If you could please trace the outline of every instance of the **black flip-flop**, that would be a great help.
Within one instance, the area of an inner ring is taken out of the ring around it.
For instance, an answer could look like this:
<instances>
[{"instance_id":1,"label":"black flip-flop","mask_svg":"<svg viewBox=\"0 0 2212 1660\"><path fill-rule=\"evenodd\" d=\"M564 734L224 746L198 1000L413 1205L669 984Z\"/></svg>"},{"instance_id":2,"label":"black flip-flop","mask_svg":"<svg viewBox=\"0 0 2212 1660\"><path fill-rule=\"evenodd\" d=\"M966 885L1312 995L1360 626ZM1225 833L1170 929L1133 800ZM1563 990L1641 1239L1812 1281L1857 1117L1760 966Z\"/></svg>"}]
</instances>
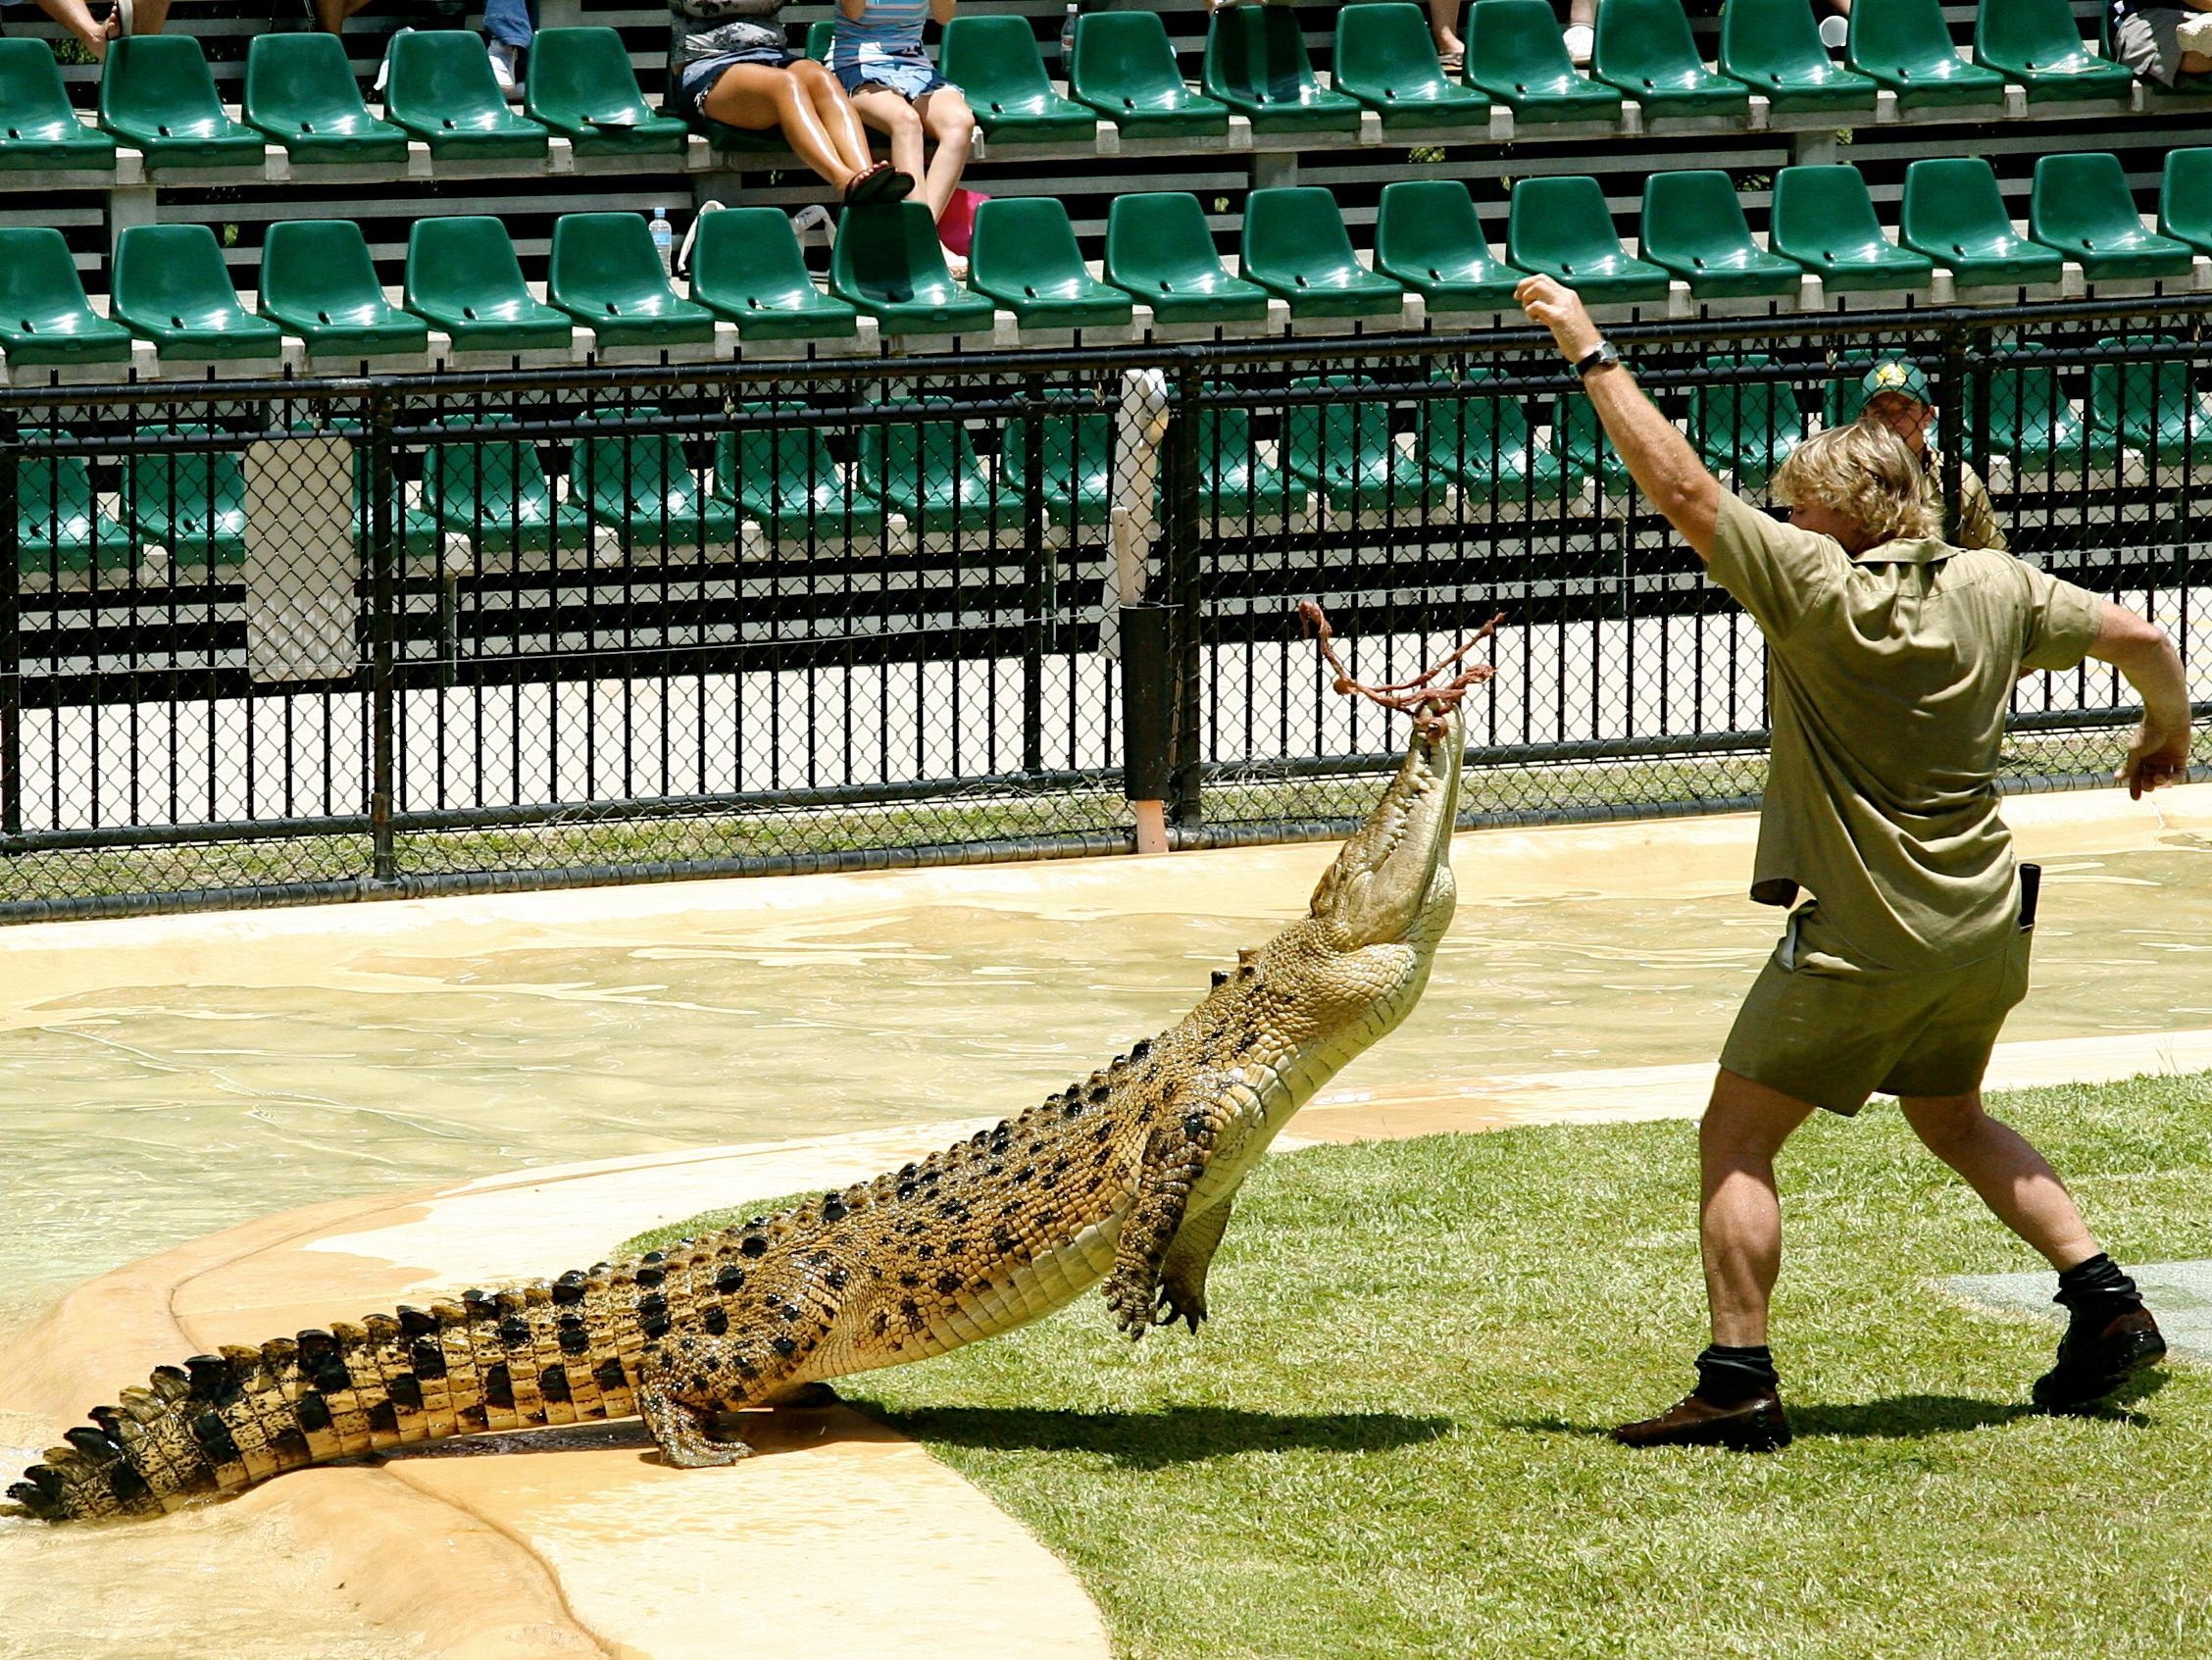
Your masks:
<instances>
[{"instance_id":1,"label":"black flip-flop","mask_svg":"<svg viewBox=\"0 0 2212 1660\"><path fill-rule=\"evenodd\" d=\"M849 180L842 198L847 206L870 205L883 200L893 179L903 180L904 176L887 161L876 163Z\"/></svg>"}]
</instances>

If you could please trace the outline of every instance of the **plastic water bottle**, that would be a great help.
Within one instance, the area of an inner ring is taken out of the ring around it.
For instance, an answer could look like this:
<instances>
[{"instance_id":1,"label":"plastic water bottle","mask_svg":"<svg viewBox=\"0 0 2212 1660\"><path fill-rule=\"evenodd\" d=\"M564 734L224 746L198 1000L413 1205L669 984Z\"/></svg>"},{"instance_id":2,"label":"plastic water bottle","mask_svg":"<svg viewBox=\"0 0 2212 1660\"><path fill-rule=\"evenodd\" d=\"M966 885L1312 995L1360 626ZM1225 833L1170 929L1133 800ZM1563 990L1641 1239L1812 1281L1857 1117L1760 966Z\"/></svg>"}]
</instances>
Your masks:
<instances>
[{"instance_id":1,"label":"plastic water bottle","mask_svg":"<svg viewBox=\"0 0 2212 1660\"><path fill-rule=\"evenodd\" d=\"M1070 0L1066 7L1064 24L1060 36L1060 53L1064 75L1072 62L1078 18L1080 11L1080 0Z\"/></svg>"},{"instance_id":2,"label":"plastic water bottle","mask_svg":"<svg viewBox=\"0 0 2212 1660\"><path fill-rule=\"evenodd\" d=\"M656 206L648 223L648 229L665 276L674 274L674 238L673 226L662 208Z\"/></svg>"}]
</instances>

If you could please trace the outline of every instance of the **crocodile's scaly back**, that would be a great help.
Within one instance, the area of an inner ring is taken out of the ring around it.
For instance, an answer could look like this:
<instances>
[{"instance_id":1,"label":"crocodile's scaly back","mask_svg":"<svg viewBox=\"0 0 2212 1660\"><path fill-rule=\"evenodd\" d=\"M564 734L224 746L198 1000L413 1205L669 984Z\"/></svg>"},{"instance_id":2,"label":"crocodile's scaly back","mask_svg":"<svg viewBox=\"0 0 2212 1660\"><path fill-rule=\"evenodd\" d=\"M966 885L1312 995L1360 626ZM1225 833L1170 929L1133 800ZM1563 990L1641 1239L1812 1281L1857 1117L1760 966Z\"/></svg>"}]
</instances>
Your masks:
<instances>
[{"instance_id":1,"label":"crocodile's scaly back","mask_svg":"<svg viewBox=\"0 0 2212 1660\"><path fill-rule=\"evenodd\" d=\"M193 1358L100 1408L8 1491L30 1514L53 1519L153 1515L302 1467L473 1433L643 1416L666 1460L687 1466L729 1463L749 1449L714 1434L719 1413L771 1402L820 1381L924 1357L1033 1321L1104 1279L1108 1305L1132 1337L1156 1324L1205 1319L1205 1277L1241 1179L1291 1114L1347 1060L1395 1026L1418 999L1454 900L1447 856L1462 743L1456 712L1422 719L1400 771L1318 885L1308 914L1215 977L1212 990L1185 1019L1014 1120L902 1170L693 1242L539 1282Z\"/></svg>"}]
</instances>

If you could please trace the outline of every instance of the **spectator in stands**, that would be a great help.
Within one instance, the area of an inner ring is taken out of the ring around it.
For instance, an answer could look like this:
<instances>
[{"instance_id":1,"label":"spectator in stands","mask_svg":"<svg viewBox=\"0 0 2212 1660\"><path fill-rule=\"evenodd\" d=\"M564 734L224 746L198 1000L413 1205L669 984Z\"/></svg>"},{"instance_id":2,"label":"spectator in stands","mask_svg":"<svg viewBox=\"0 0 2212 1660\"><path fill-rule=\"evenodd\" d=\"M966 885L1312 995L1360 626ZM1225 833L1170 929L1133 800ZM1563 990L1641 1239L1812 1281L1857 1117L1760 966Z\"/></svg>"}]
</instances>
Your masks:
<instances>
[{"instance_id":1,"label":"spectator in stands","mask_svg":"<svg viewBox=\"0 0 2212 1660\"><path fill-rule=\"evenodd\" d=\"M1563 39L1571 61L1577 68L1587 68L1591 62L1594 45L1594 25L1596 0L1571 0L1568 25L1563 32Z\"/></svg>"},{"instance_id":2,"label":"spectator in stands","mask_svg":"<svg viewBox=\"0 0 2212 1660\"><path fill-rule=\"evenodd\" d=\"M1888 429L1902 440L1921 469L1922 498L1933 524L1942 524L1941 458L1927 436L1937 413L1931 401L1926 376L1919 367L1904 360L1886 360L1876 364L1863 378L1862 388L1866 396L1859 419ZM2008 543L1997 524L1984 479L1962 461L1960 513L1950 545L2005 551Z\"/></svg>"},{"instance_id":3,"label":"spectator in stands","mask_svg":"<svg viewBox=\"0 0 2212 1660\"><path fill-rule=\"evenodd\" d=\"M976 123L963 94L941 76L924 51L921 38L926 14L942 25L951 21L957 0L838 0L829 64L866 125L889 136L892 163L922 194L934 221L942 221L965 169ZM924 169L925 135L935 141L935 153Z\"/></svg>"},{"instance_id":4,"label":"spectator in stands","mask_svg":"<svg viewBox=\"0 0 2212 1660\"><path fill-rule=\"evenodd\" d=\"M530 45L538 25L538 0L484 0L483 25L494 74L504 95L511 100L523 97L523 57Z\"/></svg>"},{"instance_id":5,"label":"spectator in stands","mask_svg":"<svg viewBox=\"0 0 2212 1660\"><path fill-rule=\"evenodd\" d=\"M95 61L104 61L110 42L134 33L152 34L162 32L171 0L116 0L107 21L96 23L85 0L35 0L41 12L74 34Z\"/></svg>"},{"instance_id":6,"label":"spectator in stands","mask_svg":"<svg viewBox=\"0 0 2212 1660\"><path fill-rule=\"evenodd\" d=\"M1456 31L1456 25L1462 9L1457 0L1429 0L1433 37L1438 54L1440 67L1447 77L1459 78L1464 68L1464 43Z\"/></svg>"},{"instance_id":7,"label":"spectator in stands","mask_svg":"<svg viewBox=\"0 0 2212 1660\"><path fill-rule=\"evenodd\" d=\"M1773 480L1791 517L1785 525L1724 489L1665 415L1647 399L1572 290L1538 275L1515 290L1531 320L1548 327L1636 485L1767 635L1772 740L1751 897L1793 909L1731 1033L1700 1132L1701 1229L1713 1342L1698 1358L1696 1390L1665 1412L1613 1431L1629 1446L1718 1445L1744 1451L1778 1450L1791 1439L1767 1333L1784 1241L1774 1164L1788 1138L1818 1109L1850 1118L1874 1092L1897 1094L1906 1124L2058 1272L2057 1300L2072 1316L2054 1366L2032 1386L2033 1402L2045 1413L2086 1413L2164 1356L2166 1345L2136 1284L2102 1249L2051 1167L2023 1136L1985 1112L1980 1087L1997 1031L2028 986L2036 889L2017 871L1994 783L2008 701L2023 670L2069 670L2091 658L2117 666L2143 698L2144 714L2116 776L2136 797L2187 777L2192 714L2182 660L2167 633L2136 613L1999 553L1946 546L1928 522L1920 469L1904 446L1879 424L1859 421L1806 440Z\"/></svg>"},{"instance_id":8,"label":"spectator in stands","mask_svg":"<svg viewBox=\"0 0 2212 1660\"><path fill-rule=\"evenodd\" d=\"M779 130L801 160L852 203L899 199L912 188L910 181L888 163L873 160L852 101L825 67L789 49L782 25L775 20L784 0L670 0L669 106L690 121L710 120L750 131Z\"/></svg>"},{"instance_id":9,"label":"spectator in stands","mask_svg":"<svg viewBox=\"0 0 2212 1660\"><path fill-rule=\"evenodd\" d=\"M2212 75L2212 0L2180 0L2179 5L2152 5L2140 0L2110 0L2114 56L2139 77L2173 87L2182 76Z\"/></svg>"}]
</instances>

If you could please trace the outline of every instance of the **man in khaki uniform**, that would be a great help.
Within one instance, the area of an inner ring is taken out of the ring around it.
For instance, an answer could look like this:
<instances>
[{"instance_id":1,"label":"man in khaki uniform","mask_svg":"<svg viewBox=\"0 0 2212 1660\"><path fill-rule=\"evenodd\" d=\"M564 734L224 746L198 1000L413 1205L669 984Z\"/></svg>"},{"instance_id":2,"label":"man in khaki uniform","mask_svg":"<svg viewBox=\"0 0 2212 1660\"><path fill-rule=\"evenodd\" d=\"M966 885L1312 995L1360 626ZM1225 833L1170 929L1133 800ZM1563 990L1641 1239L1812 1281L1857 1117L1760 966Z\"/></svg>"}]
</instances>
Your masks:
<instances>
[{"instance_id":1,"label":"man in khaki uniform","mask_svg":"<svg viewBox=\"0 0 2212 1660\"><path fill-rule=\"evenodd\" d=\"M1902 440L1921 468L1922 498L1934 524L1940 528L1943 512L1941 456L1929 443L1928 434L1937 412L1931 402L1925 373L1905 360L1886 360L1876 364L1861 380L1865 398L1859 418L1886 428ZM1960 513L1952 546L2006 551L2008 545L1994 516L1987 488L1979 475L1962 461L1960 467Z\"/></svg>"},{"instance_id":2,"label":"man in khaki uniform","mask_svg":"<svg viewBox=\"0 0 2212 1660\"><path fill-rule=\"evenodd\" d=\"M1724 490L1684 439L1640 391L1573 293L1547 277L1527 278L1516 297L1576 367L1608 435L1640 489L1758 623L1769 644L1772 753L1751 895L1781 906L1807 892L1731 1031L1700 1134L1701 1236L1714 1341L1698 1358L1697 1389L1667 1412L1614 1431L1628 1445L1715 1444L1749 1451L1784 1447L1790 1435L1767 1340L1768 1305L1780 1266L1781 1221L1773 1162L1789 1135L1817 1108L1850 1116L1873 1091L1895 1094L1915 1133L2056 1269L2070 1328L2033 1397L2045 1411L2083 1410L2163 1356L2166 1345L2133 1283L2103 1252L2051 1167L2019 1133L1984 1112L1979 1085L1999 1027L2026 990L2033 907L2016 875L1994 779L2009 692L2024 670L2070 668L2089 655L2117 666L2143 697L2144 715L2117 776L2137 794L2185 776L2190 731L2186 683L2172 641L2137 614L1992 550L1960 550L1936 539L1924 502L1922 470L1902 442L1877 423L1857 422L1800 445L1774 479L1792 512L1785 526Z\"/></svg>"}]
</instances>

